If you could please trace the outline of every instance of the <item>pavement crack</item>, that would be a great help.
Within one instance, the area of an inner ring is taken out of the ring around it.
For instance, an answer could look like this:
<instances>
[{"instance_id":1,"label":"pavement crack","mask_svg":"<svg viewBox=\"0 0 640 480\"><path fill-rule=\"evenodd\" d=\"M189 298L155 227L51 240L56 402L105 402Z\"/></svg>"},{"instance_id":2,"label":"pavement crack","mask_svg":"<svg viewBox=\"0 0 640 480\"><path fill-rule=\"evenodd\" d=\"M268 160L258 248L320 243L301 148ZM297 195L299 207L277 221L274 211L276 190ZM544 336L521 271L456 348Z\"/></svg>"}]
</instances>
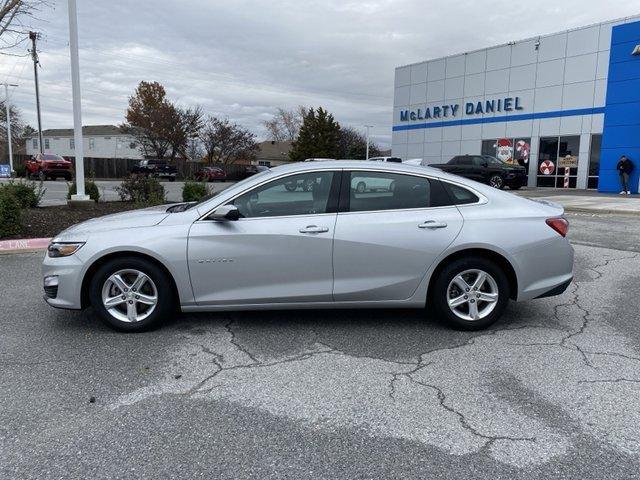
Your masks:
<instances>
[{"instance_id":1,"label":"pavement crack","mask_svg":"<svg viewBox=\"0 0 640 480\"><path fill-rule=\"evenodd\" d=\"M503 435L489 435L481 432L470 424L466 416L461 412L446 403L447 397L441 388L435 385L420 381L415 379L409 374L406 376L413 382L417 384L430 389L436 392L437 398L440 406L445 410L451 413L457 417L459 422L462 427L473 435L487 441L485 448L497 441L529 441L533 442L537 441L536 437L519 437Z\"/></svg>"},{"instance_id":2,"label":"pavement crack","mask_svg":"<svg viewBox=\"0 0 640 480\"><path fill-rule=\"evenodd\" d=\"M224 327L230 335L231 337L230 341L235 347L246 355L251 359L254 364L259 364L260 362L250 351L239 343L236 338L235 333L231 327L235 319L231 319L229 322L224 325Z\"/></svg>"},{"instance_id":3,"label":"pavement crack","mask_svg":"<svg viewBox=\"0 0 640 480\"><path fill-rule=\"evenodd\" d=\"M577 382L580 384L587 384L608 383L620 383L624 382L635 383L639 383L640 385L640 380L635 379L619 378L617 379L610 379L588 380L581 380Z\"/></svg>"}]
</instances>

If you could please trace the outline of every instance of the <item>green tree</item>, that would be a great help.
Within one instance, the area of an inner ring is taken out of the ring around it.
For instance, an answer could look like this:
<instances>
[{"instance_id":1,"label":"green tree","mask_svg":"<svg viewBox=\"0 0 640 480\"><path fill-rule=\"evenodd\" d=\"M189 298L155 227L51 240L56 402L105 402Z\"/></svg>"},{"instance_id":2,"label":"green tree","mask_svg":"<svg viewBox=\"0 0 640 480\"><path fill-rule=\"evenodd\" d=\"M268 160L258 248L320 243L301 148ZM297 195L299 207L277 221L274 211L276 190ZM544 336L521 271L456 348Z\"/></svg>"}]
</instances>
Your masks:
<instances>
[{"instance_id":1,"label":"green tree","mask_svg":"<svg viewBox=\"0 0 640 480\"><path fill-rule=\"evenodd\" d=\"M306 111L302 123L297 140L293 144L292 148L289 154L291 161L302 161L308 158L338 158L340 155L340 125L329 112L320 107L316 111L312 108Z\"/></svg>"}]
</instances>

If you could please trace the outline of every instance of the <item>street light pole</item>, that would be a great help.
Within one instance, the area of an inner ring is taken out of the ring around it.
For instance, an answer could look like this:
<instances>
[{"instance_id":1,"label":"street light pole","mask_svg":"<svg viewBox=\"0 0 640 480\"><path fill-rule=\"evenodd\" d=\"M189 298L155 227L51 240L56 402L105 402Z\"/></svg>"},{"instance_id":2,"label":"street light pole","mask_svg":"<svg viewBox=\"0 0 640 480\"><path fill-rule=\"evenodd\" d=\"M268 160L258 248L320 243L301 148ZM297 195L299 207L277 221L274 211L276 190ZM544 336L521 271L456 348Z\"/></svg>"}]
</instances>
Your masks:
<instances>
[{"instance_id":1,"label":"street light pole","mask_svg":"<svg viewBox=\"0 0 640 480\"><path fill-rule=\"evenodd\" d=\"M9 97L9 93L8 86L16 87L19 85L13 84L4 83L5 91L5 99L6 119L7 139L9 159L10 169L10 175L13 175L14 170L13 165L12 143L11 124L10 114Z\"/></svg>"},{"instance_id":2,"label":"street light pole","mask_svg":"<svg viewBox=\"0 0 640 480\"><path fill-rule=\"evenodd\" d=\"M39 143L39 149L40 153L44 153L44 149L42 131L41 118L41 114L39 90L38 69L39 59L38 59L36 42L40 37L40 33L32 31L29 31L29 37L32 42L32 46L31 53L34 65L34 74L36 98L37 116L38 129Z\"/></svg>"},{"instance_id":3,"label":"street light pole","mask_svg":"<svg viewBox=\"0 0 640 480\"><path fill-rule=\"evenodd\" d=\"M76 190L77 194L71 196L71 201L88 201L89 197L85 193L84 163L83 152L82 126L81 111L81 101L78 46L77 15L76 0L68 0L69 31L70 39L70 56L71 66L72 88L74 131L75 163L76 185Z\"/></svg>"},{"instance_id":4,"label":"street light pole","mask_svg":"<svg viewBox=\"0 0 640 480\"><path fill-rule=\"evenodd\" d=\"M370 130L368 130L374 126L372 125L365 125L366 129L366 160L369 160L369 154L370 136Z\"/></svg>"}]
</instances>

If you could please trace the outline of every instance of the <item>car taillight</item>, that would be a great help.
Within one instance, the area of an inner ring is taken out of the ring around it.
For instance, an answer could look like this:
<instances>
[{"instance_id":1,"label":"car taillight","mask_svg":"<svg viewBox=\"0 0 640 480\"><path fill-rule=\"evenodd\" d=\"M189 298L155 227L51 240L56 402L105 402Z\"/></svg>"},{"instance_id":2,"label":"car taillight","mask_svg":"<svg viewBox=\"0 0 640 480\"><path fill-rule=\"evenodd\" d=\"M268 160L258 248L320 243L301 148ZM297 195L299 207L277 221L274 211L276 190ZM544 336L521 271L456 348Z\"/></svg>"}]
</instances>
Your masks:
<instances>
[{"instance_id":1,"label":"car taillight","mask_svg":"<svg viewBox=\"0 0 640 480\"><path fill-rule=\"evenodd\" d=\"M569 222L563 217L555 217L546 219L546 224L550 226L554 230L563 237L566 237L569 229Z\"/></svg>"}]
</instances>

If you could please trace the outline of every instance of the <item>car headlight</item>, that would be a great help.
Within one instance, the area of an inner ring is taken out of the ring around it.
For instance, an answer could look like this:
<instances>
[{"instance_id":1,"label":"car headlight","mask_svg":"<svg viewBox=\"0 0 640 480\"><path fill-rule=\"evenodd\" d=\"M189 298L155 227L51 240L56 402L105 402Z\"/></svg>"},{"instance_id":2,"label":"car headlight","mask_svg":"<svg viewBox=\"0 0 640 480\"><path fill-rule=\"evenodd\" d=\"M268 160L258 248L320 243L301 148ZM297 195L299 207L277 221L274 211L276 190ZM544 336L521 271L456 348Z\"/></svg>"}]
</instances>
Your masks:
<instances>
[{"instance_id":1,"label":"car headlight","mask_svg":"<svg viewBox=\"0 0 640 480\"><path fill-rule=\"evenodd\" d=\"M62 257L66 257L72 255L76 252L83 246L85 242L79 242L75 243L69 242L53 242L48 247L48 256L53 258Z\"/></svg>"}]
</instances>

